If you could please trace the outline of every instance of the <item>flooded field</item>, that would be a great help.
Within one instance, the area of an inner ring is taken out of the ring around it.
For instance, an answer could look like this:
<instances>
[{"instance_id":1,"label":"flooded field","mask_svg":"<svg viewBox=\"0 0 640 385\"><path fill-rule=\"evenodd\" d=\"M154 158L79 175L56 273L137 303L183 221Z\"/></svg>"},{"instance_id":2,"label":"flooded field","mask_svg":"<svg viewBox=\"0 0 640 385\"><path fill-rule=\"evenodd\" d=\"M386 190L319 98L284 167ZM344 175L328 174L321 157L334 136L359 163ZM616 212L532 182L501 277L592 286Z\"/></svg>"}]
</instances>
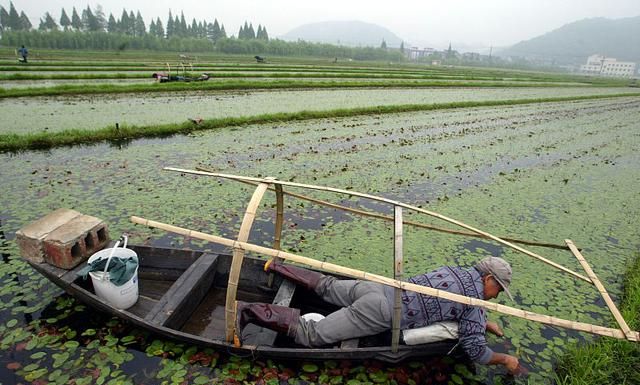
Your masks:
<instances>
[{"instance_id":1,"label":"flooded field","mask_svg":"<svg viewBox=\"0 0 640 385\"><path fill-rule=\"evenodd\" d=\"M200 117L204 119L245 116L282 112L294 112L304 110L328 110L332 109L405 104L430 104L465 101L500 100L571 96L600 95L638 92L633 88L595 87L549 88L505 88L396 88L252 91L189 92L39 97L0 99L0 114L3 118L0 133L54 132L69 129L96 129L116 125L147 125L182 122L189 118Z\"/></svg>"},{"instance_id":2,"label":"flooded field","mask_svg":"<svg viewBox=\"0 0 640 385\"><path fill-rule=\"evenodd\" d=\"M381 115L228 128L189 135L0 155L1 195L0 228L0 281L0 381L8 383L40 378L59 383L70 374L93 381L111 379L138 383L158 383L162 381L204 383L215 377L250 381L269 366L307 383L333 379L338 362L311 366L245 360L218 352L198 351L204 359L190 360L196 349L161 339L86 309L34 272L20 259L13 239L18 228L56 208L67 207L107 220L114 236L127 231L136 243L206 249L211 245L129 224L127 217L134 215L234 238L252 190L241 184L162 171L163 166L190 168L205 166L220 172L250 176L273 176L284 180L346 188L393 198L453 217L497 235L559 243L568 237L576 243L615 299L621 292L624 267L639 251L640 179L640 97ZM199 115L206 118L271 112L393 104L518 98L624 92L620 88L512 89L345 90L43 98L0 100L3 133L107 126L114 123L145 124L177 121ZM533 311L606 326L613 321L595 288L525 256L477 239L406 229L405 270L409 276L445 264L467 265L487 254L503 256L515 267L512 288L517 303L500 298L501 303ZM284 248L310 257L386 275L392 275L393 238L391 226L286 198ZM489 313L505 329L506 338L488 337L491 347L516 355L532 371L528 379L510 379L502 369L450 364L443 382L487 384L551 382L554 359L573 341L591 341L588 335ZM275 198L267 193L250 240L255 243L271 243ZM569 252L531 249L578 272L581 266ZM350 367L339 381L374 381L378 369ZM381 384L403 371L419 373L422 363L385 369ZM349 205L362 204L357 200L317 193L308 195ZM83 371L80 367L96 368L97 376ZM437 223L425 217L410 217L426 223Z\"/></svg>"}]
</instances>

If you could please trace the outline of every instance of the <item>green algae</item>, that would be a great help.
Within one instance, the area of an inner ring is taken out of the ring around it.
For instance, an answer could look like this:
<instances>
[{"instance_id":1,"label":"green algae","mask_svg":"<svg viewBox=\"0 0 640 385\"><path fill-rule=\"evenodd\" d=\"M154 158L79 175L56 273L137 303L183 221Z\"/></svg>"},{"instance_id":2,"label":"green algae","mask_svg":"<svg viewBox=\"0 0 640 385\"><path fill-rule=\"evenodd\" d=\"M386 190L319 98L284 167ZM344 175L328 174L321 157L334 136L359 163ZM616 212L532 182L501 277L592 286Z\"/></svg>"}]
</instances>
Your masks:
<instances>
[{"instance_id":1,"label":"green algae","mask_svg":"<svg viewBox=\"0 0 640 385\"><path fill-rule=\"evenodd\" d=\"M229 128L183 136L132 142L122 147L102 145L2 155L3 196L2 230L11 240L16 229L57 207L66 206L108 220L114 235L128 230L135 242L205 248L211 245L131 225L126 219L132 214L234 238L253 188L237 184L159 171L163 165L190 168L200 164L227 173L278 178L377 193L440 212L496 234L558 242L572 238L615 298L622 292L619 276L639 244L635 219L640 211L638 204L638 114L640 108L636 97L559 103L391 114ZM515 273L512 287L520 308L603 325L611 320L595 289L535 260L486 242L406 228L405 241L406 275L412 275L443 264L470 265L481 256L497 252L513 263ZM391 276L394 238L389 224L349 216L286 197L284 247L311 257ZM589 336L490 313L490 318L503 324L507 338L489 337L490 346L516 355L533 370L531 382L547 382L554 357L571 341L590 340ZM4 323L28 313L37 316L60 292L20 261L14 243L2 246L10 261L2 265L2 309L13 314ZM260 209L251 240L263 245L273 241L274 194L268 193ZM536 252L578 271L580 266L568 252L532 248ZM479 381L500 383L501 370L479 368ZM362 202L325 193L310 193L315 197L354 205ZM187 378L191 369L170 368L162 378ZM23 361L35 372L51 355ZM235 364L226 372L247 376L252 369ZM22 329L17 338L29 339L29 331ZM428 218L411 214L410 218L430 222ZM55 314L50 325L61 322ZM64 305L60 315L74 306Z\"/></svg>"}]
</instances>

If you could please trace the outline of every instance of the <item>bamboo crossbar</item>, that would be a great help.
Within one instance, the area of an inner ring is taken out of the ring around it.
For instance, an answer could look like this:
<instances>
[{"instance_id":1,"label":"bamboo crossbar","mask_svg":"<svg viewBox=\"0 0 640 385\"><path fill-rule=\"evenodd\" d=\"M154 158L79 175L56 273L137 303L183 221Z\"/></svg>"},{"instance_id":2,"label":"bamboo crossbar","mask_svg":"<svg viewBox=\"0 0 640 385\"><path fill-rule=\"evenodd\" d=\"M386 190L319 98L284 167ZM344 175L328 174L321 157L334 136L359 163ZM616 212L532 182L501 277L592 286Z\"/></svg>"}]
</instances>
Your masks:
<instances>
[{"instance_id":1,"label":"bamboo crossbar","mask_svg":"<svg viewBox=\"0 0 640 385\"><path fill-rule=\"evenodd\" d=\"M283 194L288 196L325 206L372 218L381 219L389 222L393 222L394 218L390 216L378 213L361 210L317 199L300 194L287 191ZM449 234L488 239L486 236L471 232L449 229L409 220L403 220L403 224ZM566 244L560 244L527 240L509 237L499 236L499 238L510 242L532 246L536 246L550 248L565 250L570 250ZM256 186L259 183L242 180L237 181L250 185ZM206 168L202 167L196 167L197 171L213 172ZM275 188L269 186L269 191L275 191L279 187L283 187L279 184L275 184Z\"/></svg>"},{"instance_id":2,"label":"bamboo crossbar","mask_svg":"<svg viewBox=\"0 0 640 385\"><path fill-rule=\"evenodd\" d=\"M435 217L458 226L459 226L509 247L531 257L535 258L547 264L574 276L575 277L592 284L591 280L585 276L554 262L535 253L529 251L512 243L459 221L431 211L397 201L385 198L363 193L329 187L303 184L294 182L289 182L271 179L247 177L202 171L165 167L164 170L196 175L219 177L233 180L244 181L248 181L260 183L271 183L280 185L324 191L360 197L401 207Z\"/></svg>"},{"instance_id":3,"label":"bamboo crossbar","mask_svg":"<svg viewBox=\"0 0 640 385\"><path fill-rule=\"evenodd\" d=\"M574 255L578 260L591 280L592 280L597 289L600 293L615 319L627 338L631 338L633 332L631 330L603 285L586 260L578 250L574 243L570 239L564 240Z\"/></svg>"},{"instance_id":4,"label":"bamboo crossbar","mask_svg":"<svg viewBox=\"0 0 640 385\"><path fill-rule=\"evenodd\" d=\"M325 262L318 261L291 253L217 236L145 219L140 217L132 216L130 220L134 223L156 228L194 238L208 241L235 249L245 250L276 258L280 258L307 265L311 267L357 279L372 281L398 288L449 300L471 306L476 306L528 320L579 331L621 339L626 339L636 342L640 341L640 333L634 330L628 337L620 330L586 323L568 320L523 310L483 300L452 293L428 287L400 281L374 274Z\"/></svg>"}]
</instances>

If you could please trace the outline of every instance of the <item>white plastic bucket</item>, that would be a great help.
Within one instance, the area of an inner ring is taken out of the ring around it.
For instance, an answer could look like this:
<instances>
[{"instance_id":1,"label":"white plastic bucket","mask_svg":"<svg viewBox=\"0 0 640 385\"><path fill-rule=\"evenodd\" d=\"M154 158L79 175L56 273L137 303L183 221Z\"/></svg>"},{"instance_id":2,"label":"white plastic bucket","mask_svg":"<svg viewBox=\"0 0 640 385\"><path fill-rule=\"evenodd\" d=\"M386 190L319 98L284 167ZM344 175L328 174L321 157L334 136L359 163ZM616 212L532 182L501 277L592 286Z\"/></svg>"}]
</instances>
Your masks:
<instances>
[{"instance_id":1,"label":"white plastic bucket","mask_svg":"<svg viewBox=\"0 0 640 385\"><path fill-rule=\"evenodd\" d=\"M133 250L126 248L126 236L124 246L119 248L119 240L113 248L104 249L94 254L89 258L88 263L105 258L108 260L106 265L104 271L89 272L96 295L113 306L118 309L126 309L132 306L137 302L138 296L138 266L131 279L121 286L114 285L109 279L108 268L111 258L120 258L125 259L138 256Z\"/></svg>"}]
</instances>

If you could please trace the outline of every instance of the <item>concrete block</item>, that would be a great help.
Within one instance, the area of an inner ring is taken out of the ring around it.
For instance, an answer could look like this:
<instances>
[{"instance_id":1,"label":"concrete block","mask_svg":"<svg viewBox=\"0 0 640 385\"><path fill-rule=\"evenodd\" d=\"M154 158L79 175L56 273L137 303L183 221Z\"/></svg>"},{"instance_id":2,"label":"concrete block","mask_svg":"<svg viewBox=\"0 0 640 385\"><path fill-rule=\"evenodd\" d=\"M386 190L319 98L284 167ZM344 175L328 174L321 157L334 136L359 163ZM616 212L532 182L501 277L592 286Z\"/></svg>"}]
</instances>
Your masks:
<instances>
[{"instance_id":1,"label":"concrete block","mask_svg":"<svg viewBox=\"0 0 640 385\"><path fill-rule=\"evenodd\" d=\"M78 211L62 208L52 212L44 217L37 220L17 231L16 236L16 241L19 245L22 257L36 263L40 263L44 262L44 239L48 234L69 221L81 215Z\"/></svg>"},{"instance_id":2,"label":"concrete block","mask_svg":"<svg viewBox=\"0 0 640 385\"><path fill-rule=\"evenodd\" d=\"M104 248L109 243L108 225L100 219L85 215L80 215L63 224L56 229L50 232L44 239L44 260L50 264L65 269L71 269L87 259L92 254Z\"/></svg>"}]
</instances>

